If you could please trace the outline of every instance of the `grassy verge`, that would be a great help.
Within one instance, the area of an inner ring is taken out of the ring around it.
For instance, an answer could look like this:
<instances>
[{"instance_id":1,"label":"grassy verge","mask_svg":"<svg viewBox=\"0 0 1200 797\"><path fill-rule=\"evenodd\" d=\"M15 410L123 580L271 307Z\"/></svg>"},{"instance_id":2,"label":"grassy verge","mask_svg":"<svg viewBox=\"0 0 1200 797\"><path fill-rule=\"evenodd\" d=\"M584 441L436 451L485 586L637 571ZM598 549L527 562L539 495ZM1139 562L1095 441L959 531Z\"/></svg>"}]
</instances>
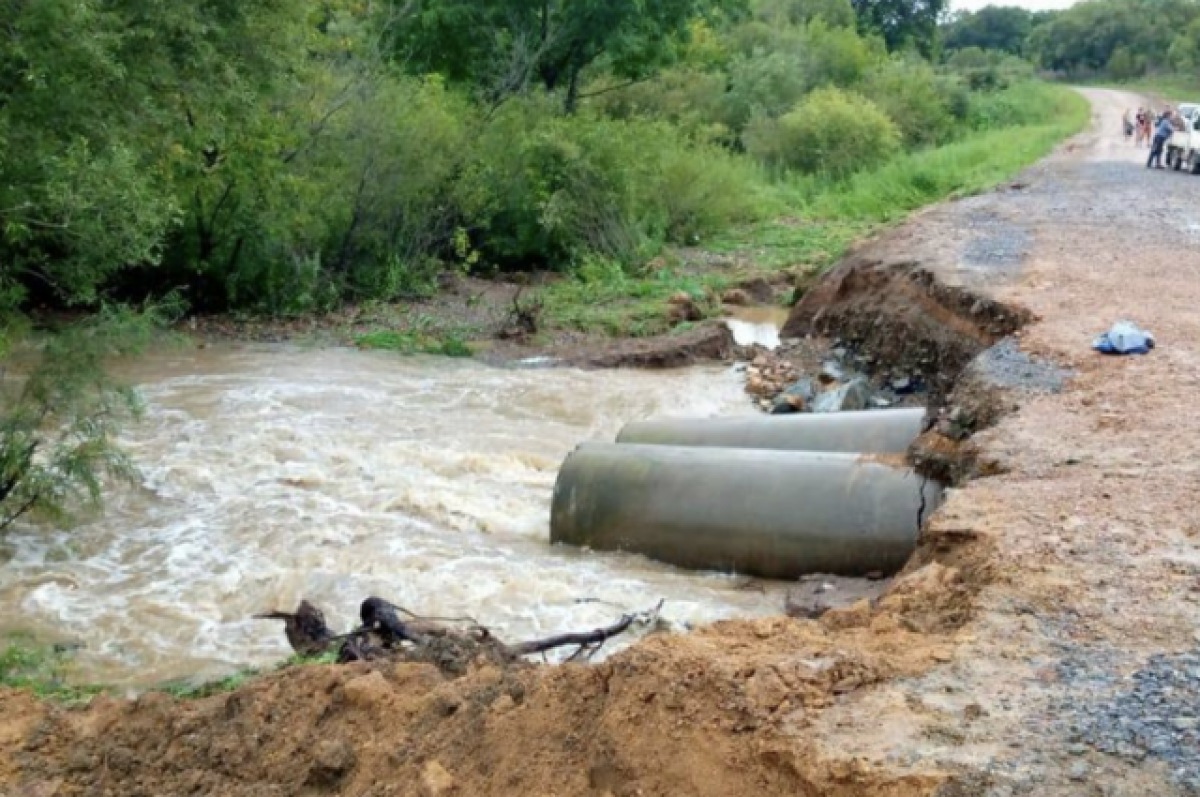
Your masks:
<instances>
[{"instance_id":1,"label":"grassy verge","mask_svg":"<svg viewBox=\"0 0 1200 797\"><path fill-rule=\"evenodd\" d=\"M1024 124L974 131L954 143L902 155L873 170L860 172L840 182L818 177L793 178L774 185L770 200L784 210L775 220L740 228L706 242L700 248L671 251L634 275L616 265L588 264L576 276L543 289L547 322L553 327L614 336L654 335L679 329L670 319L668 301L677 294L686 293L711 315L719 312L718 293L736 284L752 279L791 279L819 273L840 259L855 241L932 203L989 190L1050 153L1061 141L1083 129L1089 118L1088 102L1076 93L1061 86L1031 85L1021 109Z\"/></svg>"},{"instance_id":2,"label":"grassy verge","mask_svg":"<svg viewBox=\"0 0 1200 797\"><path fill-rule=\"evenodd\" d=\"M1193 75L1160 75L1120 83L1108 82L1099 85L1107 87L1156 95L1172 103L1185 102L1200 102L1200 78Z\"/></svg>"},{"instance_id":3,"label":"grassy verge","mask_svg":"<svg viewBox=\"0 0 1200 797\"><path fill-rule=\"evenodd\" d=\"M72 666L71 651L61 646L43 644L31 636L17 633L0 638L0 687L28 691L41 698L65 705L81 705L94 697L111 691L108 687L101 685L79 685L68 682ZM235 690L254 678L268 672L255 669L245 669L219 680L200 684L188 683L170 683L155 689L180 699L198 699ZM320 657L310 658L294 656L277 665L273 670L332 663L336 658L335 653Z\"/></svg>"},{"instance_id":4,"label":"grassy verge","mask_svg":"<svg viewBox=\"0 0 1200 797\"><path fill-rule=\"evenodd\" d=\"M469 345L459 335L452 333L445 333L441 335L430 335L414 330L383 329L358 336L355 341L357 346L365 349L389 351L404 355L419 354L427 354L451 357L470 357L473 353Z\"/></svg>"}]
</instances>

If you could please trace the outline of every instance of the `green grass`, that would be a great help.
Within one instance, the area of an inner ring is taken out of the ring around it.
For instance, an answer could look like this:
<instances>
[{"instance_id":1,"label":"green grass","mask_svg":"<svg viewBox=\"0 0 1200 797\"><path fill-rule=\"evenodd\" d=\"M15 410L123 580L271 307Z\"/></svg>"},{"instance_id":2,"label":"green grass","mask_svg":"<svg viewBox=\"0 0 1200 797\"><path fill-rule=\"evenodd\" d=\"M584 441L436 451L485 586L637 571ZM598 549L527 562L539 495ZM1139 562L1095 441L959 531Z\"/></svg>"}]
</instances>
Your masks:
<instances>
[{"instance_id":1,"label":"green grass","mask_svg":"<svg viewBox=\"0 0 1200 797\"><path fill-rule=\"evenodd\" d=\"M18 633L9 635L0 641L0 687L27 690L42 698L65 704L77 704L86 702L96 695L105 691L103 687L71 685L67 681L70 668L70 655L59 647L39 643L30 635Z\"/></svg>"},{"instance_id":2,"label":"green grass","mask_svg":"<svg viewBox=\"0 0 1200 797\"><path fill-rule=\"evenodd\" d=\"M79 685L68 682L72 666L70 652L57 646L45 644L28 634L16 633L0 638L0 687L28 691L40 698L64 705L82 705L98 695L113 691L104 685ZM270 670L244 669L224 678L204 683L167 683L155 690L186 700L199 699L233 691L266 672L277 671L293 667L321 665L335 663L337 656L336 652L316 657L291 656Z\"/></svg>"},{"instance_id":3,"label":"green grass","mask_svg":"<svg viewBox=\"0 0 1200 797\"><path fill-rule=\"evenodd\" d=\"M678 249L634 274L614 264L585 264L574 277L557 282L542 290L548 326L610 336L650 336L678 329L670 316L669 298L681 292L694 297L708 316L720 313L719 292L752 278L802 277L822 272L840 259L855 241L930 204L985 191L1007 180L1051 152L1061 141L1083 129L1091 115L1087 101L1069 88L1047 84L1026 84L996 95L980 109L983 119L1005 120L1010 126L976 131L944 146L903 154L881 166L838 181L818 176L791 177L774 185L768 203L786 209L778 219L737 228L707 241L702 252Z\"/></svg>"},{"instance_id":4,"label":"green grass","mask_svg":"<svg viewBox=\"0 0 1200 797\"><path fill-rule=\"evenodd\" d=\"M1102 82L1097 85L1157 95L1172 103L1185 102L1200 102L1200 78L1194 75L1159 75L1123 82Z\"/></svg>"},{"instance_id":5,"label":"green grass","mask_svg":"<svg viewBox=\"0 0 1200 797\"><path fill-rule=\"evenodd\" d=\"M434 335L425 332L412 330L377 330L358 336L355 341L356 345L365 349L389 351L404 355L427 354L451 357L471 357L473 352L469 345L458 335L450 332Z\"/></svg>"}]
</instances>

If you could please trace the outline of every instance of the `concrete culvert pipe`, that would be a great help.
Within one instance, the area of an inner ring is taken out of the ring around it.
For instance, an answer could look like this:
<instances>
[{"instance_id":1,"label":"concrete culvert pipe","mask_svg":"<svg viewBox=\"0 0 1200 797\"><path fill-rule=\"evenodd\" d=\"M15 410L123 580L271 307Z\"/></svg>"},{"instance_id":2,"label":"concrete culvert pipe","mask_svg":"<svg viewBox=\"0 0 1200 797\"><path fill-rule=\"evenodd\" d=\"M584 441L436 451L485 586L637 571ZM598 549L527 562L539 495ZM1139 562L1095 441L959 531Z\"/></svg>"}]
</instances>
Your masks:
<instances>
[{"instance_id":1,"label":"concrete culvert pipe","mask_svg":"<svg viewBox=\"0 0 1200 797\"><path fill-rule=\"evenodd\" d=\"M565 460L557 481L552 504L551 541L602 550L635 552L685 568L749 574L768 578L793 579L808 573L863 575L876 571L888 574L900 570L915 548L921 522L940 502L941 488L905 468L853 454L602 444L583 444Z\"/></svg>"},{"instance_id":2,"label":"concrete culvert pipe","mask_svg":"<svg viewBox=\"0 0 1200 797\"><path fill-rule=\"evenodd\" d=\"M699 447L745 448L795 451L893 453L905 452L923 430L925 409L908 409L835 413L705 419L656 419L628 424L618 435L617 443Z\"/></svg>"}]
</instances>

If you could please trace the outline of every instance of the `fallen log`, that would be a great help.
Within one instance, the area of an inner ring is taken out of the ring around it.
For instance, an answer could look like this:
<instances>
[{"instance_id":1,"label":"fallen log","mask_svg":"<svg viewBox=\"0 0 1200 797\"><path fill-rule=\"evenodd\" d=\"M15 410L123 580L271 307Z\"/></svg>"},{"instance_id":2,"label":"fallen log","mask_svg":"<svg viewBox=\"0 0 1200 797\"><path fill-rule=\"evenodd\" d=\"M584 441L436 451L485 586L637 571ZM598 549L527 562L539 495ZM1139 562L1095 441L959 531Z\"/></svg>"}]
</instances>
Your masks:
<instances>
[{"instance_id":1,"label":"fallen log","mask_svg":"<svg viewBox=\"0 0 1200 797\"><path fill-rule=\"evenodd\" d=\"M335 634L327 625L323 612L305 599L294 613L276 611L255 615L255 619L283 620L289 643L296 653L309 657L337 649L339 662L368 661L398 655L429 662L452 674L465 672L470 663L482 656L498 663L512 663L525 657L571 646L578 648L567 660L574 660L585 654L592 656L609 640L626 632L636 624L654 624L663 605L661 601L650 611L625 615L611 625L583 632L573 632L507 645L494 636L489 629L469 618L439 619L421 617L378 597L368 597L360 606L360 627L345 634ZM466 629L453 628L450 622L467 622Z\"/></svg>"}]
</instances>

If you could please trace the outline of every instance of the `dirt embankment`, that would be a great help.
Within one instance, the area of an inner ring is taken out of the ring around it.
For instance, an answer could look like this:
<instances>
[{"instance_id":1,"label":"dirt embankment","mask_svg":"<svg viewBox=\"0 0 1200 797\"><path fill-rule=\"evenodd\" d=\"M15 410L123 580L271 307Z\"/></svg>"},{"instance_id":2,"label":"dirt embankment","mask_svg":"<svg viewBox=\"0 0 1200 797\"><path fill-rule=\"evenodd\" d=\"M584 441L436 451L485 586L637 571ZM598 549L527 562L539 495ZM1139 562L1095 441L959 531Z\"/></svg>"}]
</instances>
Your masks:
<instances>
[{"instance_id":1,"label":"dirt embankment","mask_svg":"<svg viewBox=\"0 0 1200 797\"><path fill-rule=\"evenodd\" d=\"M56 708L19 693L0 693L0 794L33 795L656 795L1101 795L1188 794L1200 787L1200 656L1193 633L1200 619L1195 483L1200 417L1184 412L1200 371L1200 294L1193 238L1200 179L1146 172L1106 138L1131 96L1092 91L1098 130L1022 178L1023 187L941 207L862 249L802 304L792 323L830 331L891 361L961 375L938 433L954 444L989 423L971 442L990 476L955 490L927 527L917 556L885 596L809 620L726 621L686 636L655 635L598 666L479 668L455 679L423 664L295 669L262 679L233 693L187 703L152 694L134 701L101 699L84 711ZM1127 314L1159 333L1159 351L1141 360L1108 360L1087 351L1091 334Z\"/></svg>"}]
</instances>

